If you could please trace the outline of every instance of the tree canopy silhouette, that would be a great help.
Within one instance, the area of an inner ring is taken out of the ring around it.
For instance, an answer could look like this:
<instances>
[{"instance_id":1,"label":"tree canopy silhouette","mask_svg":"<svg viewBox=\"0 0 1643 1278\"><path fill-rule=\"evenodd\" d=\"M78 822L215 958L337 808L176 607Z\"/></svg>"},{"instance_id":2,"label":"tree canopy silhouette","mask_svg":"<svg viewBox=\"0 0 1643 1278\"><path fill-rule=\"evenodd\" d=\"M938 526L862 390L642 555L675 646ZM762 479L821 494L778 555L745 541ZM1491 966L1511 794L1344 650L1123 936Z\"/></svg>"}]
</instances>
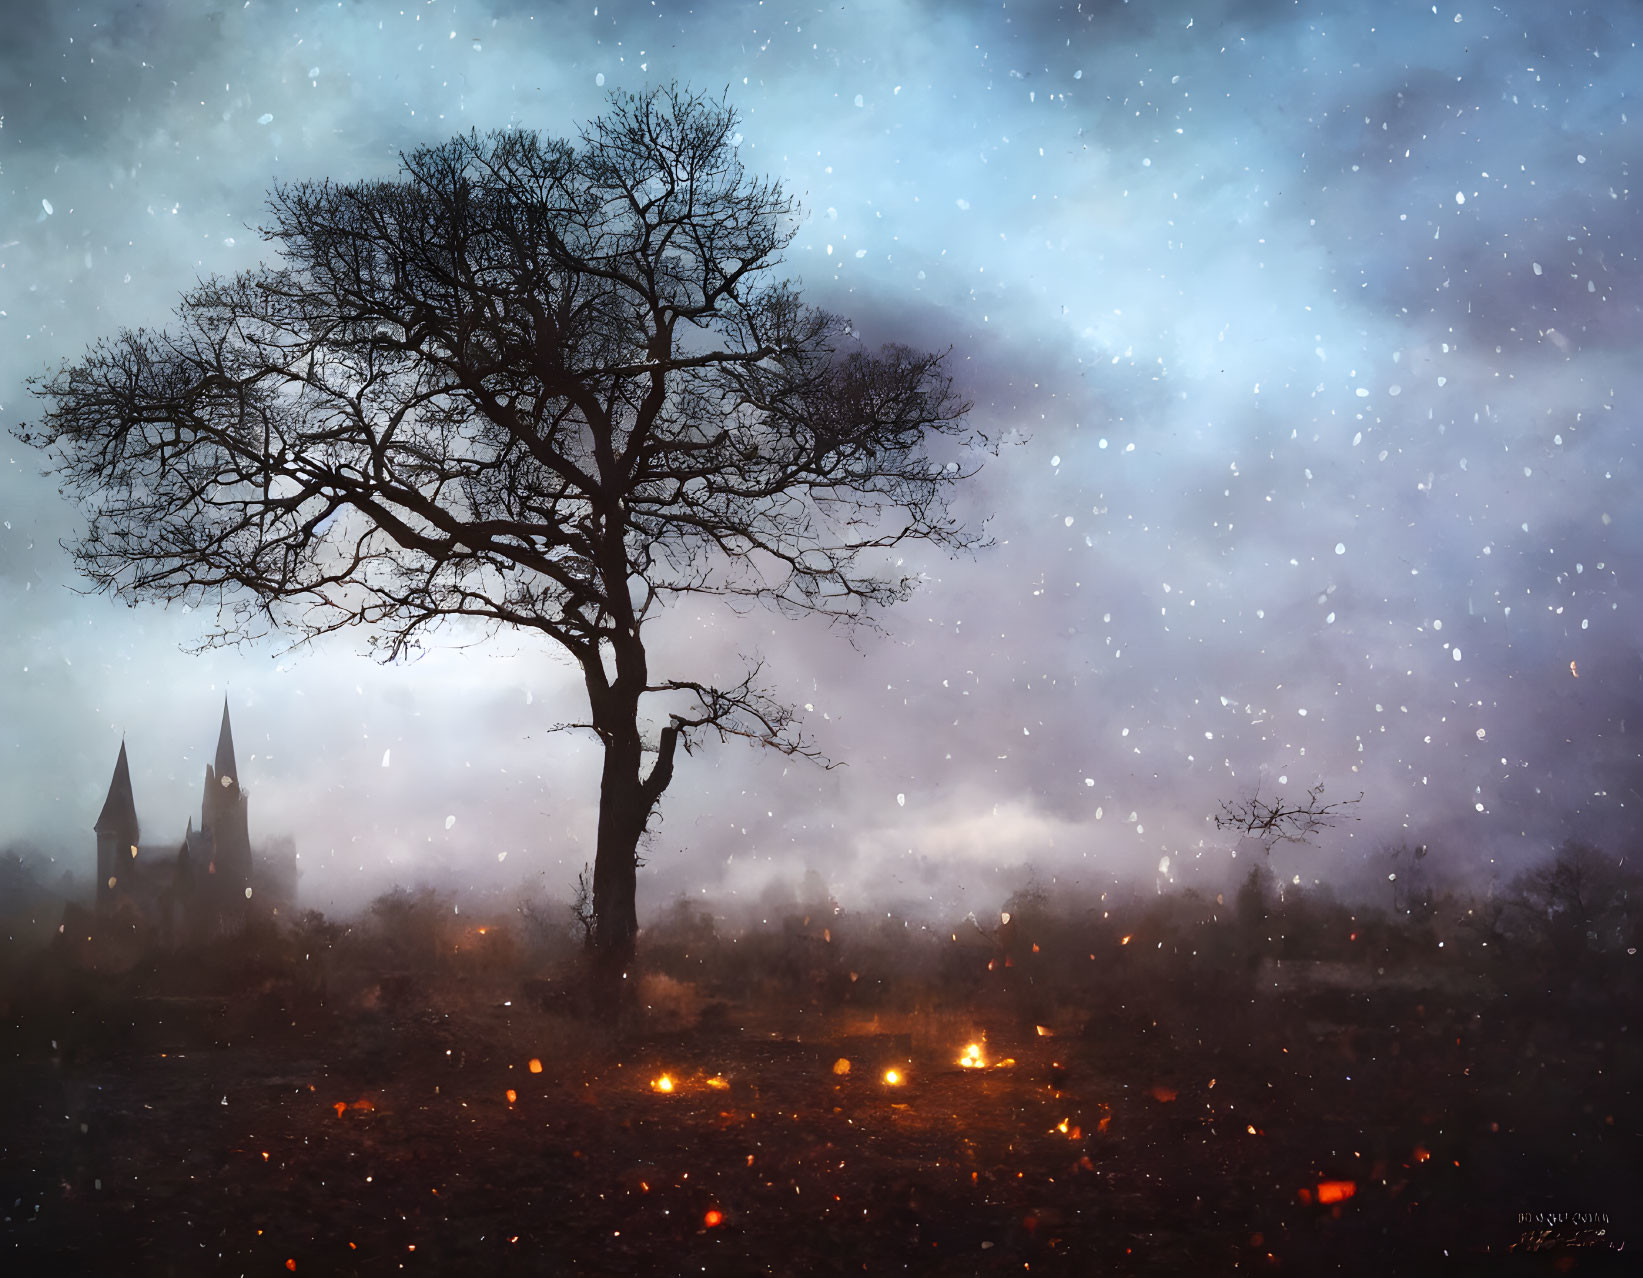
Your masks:
<instances>
[{"instance_id":1,"label":"tree canopy silhouette","mask_svg":"<svg viewBox=\"0 0 1643 1278\"><path fill-rule=\"evenodd\" d=\"M596 948L620 963L633 953L637 846L674 772L676 752L708 735L745 738L791 754L813 754L788 708L762 689L756 660L731 686L653 674L644 630L660 608L684 595L707 595L859 623L913 587L881 551L917 540L957 549L975 542L946 504L953 484L973 473L984 436L969 426L940 356L894 345L869 353L842 319L809 306L775 271L797 225L797 203L776 183L744 172L733 108L675 87L613 100L574 142L518 130L462 137L405 154L396 180L292 182L272 189L265 235L279 261L184 293L172 329L123 331L33 384L46 408L18 437L41 448L87 520L71 551L95 587L130 600L186 601L218 610L207 644L235 643L280 628L306 639L363 626L384 659L399 658L452 619L540 632L579 664L603 758L592 907Z\"/></svg>"}]
</instances>

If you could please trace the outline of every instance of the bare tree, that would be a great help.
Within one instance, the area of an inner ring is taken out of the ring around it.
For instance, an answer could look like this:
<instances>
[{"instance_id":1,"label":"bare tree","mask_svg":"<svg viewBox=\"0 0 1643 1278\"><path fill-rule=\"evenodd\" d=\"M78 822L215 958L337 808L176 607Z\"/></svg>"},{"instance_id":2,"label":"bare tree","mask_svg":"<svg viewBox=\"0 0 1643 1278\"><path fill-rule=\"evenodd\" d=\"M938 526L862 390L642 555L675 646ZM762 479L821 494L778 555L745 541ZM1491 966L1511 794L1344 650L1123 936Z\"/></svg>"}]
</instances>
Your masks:
<instances>
[{"instance_id":1,"label":"bare tree","mask_svg":"<svg viewBox=\"0 0 1643 1278\"><path fill-rule=\"evenodd\" d=\"M1244 799L1222 801L1219 813L1213 818L1217 829L1234 831L1257 838L1269 850L1278 842L1305 843L1320 831L1332 827L1343 819L1358 819L1349 812L1363 797L1327 802L1323 801L1324 787L1321 782L1309 788L1304 799L1287 801L1282 795L1269 799L1264 797L1258 782L1252 793Z\"/></svg>"},{"instance_id":2,"label":"bare tree","mask_svg":"<svg viewBox=\"0 0 1643 1278\"><path fill-rule=\"evenodd\" d=\"M1512 931L1536 944L1550 959L1554 970L1566 976L1577 971L1592 955L1625 949L1636 933L1643 891L1638 875L1625 864L1626 858L1614 856L1573 838L1565 842L1556 853L1514 877L1506 901L1506 921Z\"/></svg>"},{"instance_id":3,"label":"bare tree","mask_svg":"<svg viewBox=\"0 0 1643 1278\"><path fill-rule=\"evenodd\" d=\"M634 950L636 847L674 774L675 754L710 733L813 756L790 711L761 687L757 661L730 686L653 674L643 631L662 605L691 594L856 622L908 595L914 579L886 566L888 549L921 540L951 549L976 543L948 512L950 486L973 472L979 443L938 356L898 346L865 352L844 320L809 307L773 272L795 230L797 207L777 183L744 173L733 109L672 87L620 97L573 142L517 131L462 137L404 155L398 180L277 185L263 235L280 248L280 262L185 293L172 332L124 331L34 384L49 407L19 438L43 448L89 524L71 549L96 588L127 598L212 605L220 618L207 643L235 643L281 626L307 641L346 627L366 627L383 659L398 659L452 619L545 634L579 664L603 758L592 906L596 948L619 966Z\"/></svg>"}]
</instances>

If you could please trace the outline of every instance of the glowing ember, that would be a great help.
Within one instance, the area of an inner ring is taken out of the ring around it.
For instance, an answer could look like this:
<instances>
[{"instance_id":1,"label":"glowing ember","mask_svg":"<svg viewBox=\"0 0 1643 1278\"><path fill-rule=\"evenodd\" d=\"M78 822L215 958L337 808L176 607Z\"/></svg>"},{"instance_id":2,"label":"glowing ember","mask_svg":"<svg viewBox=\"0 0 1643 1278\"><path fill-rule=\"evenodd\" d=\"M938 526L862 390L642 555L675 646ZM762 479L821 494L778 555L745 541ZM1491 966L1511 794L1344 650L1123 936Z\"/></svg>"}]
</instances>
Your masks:
<instances>
[{"instance_id":1,"label":"glowing ember","mask_svg":"<svg viewBox=\"0 0 1643 1278\"><path fill-rule=\"evenodd\" d=\"M1423 1147L1417 1146L1414 1151L1413 1155L1416 1162L1423 1163L1429 1161L1431 1156L1430 1151Z\"/></svg>"},{"instance_id":2,"label":"glowing ember","mask_svg":"<svg viewBox=\"0 0 1643 1278\"><path fill-rule=\"evenodd\" d=\"M1320 1182L1317 1189L1317 1201L1321 1204L1339 1203L1353 1197L1357 1191L1355 1181L1345 1180Z\"/></svg>"},{"instance_id":3,"label":"glowing ember","mask_svg":"<svg viewBox=\"0 0 1643 1278\"><path fill-rule=\"evenodd\" d=\"M721 1211L717 1209L710 1209L704 1215L704 1225L709 1228L717 1227L723 1223L723 1215Z\"/></svg>"},{"instance_id":4,"label":"glowing ember","mask_svg":"<svg viewBox=\"0 0 1643 1278\"><path fill-rule=\"evenodd\" d=\"M892 1068L886 1070L884 1074L884 1080L886 1084L893 1086L899 1085L902 1081L902 1076L898 1070Z\"/></svg>"},{"instance_id":5,"label":"glowing ember","mask_svg":"<svg viewBox=\"0 0 1643 1278\"><path fill-rule=\"evenodd\" d=\"M1055 1036L1056 1032L1053 1028L1042 1025L1036 1025L1036 1031L1038 1036L1043 1037L1051 1037Z\"/></svg>"},{"instance_id":6,"label":"glowing ember","mask_svg":"<svg viewBox=\"0 0 1643 1278\"><path fill-rule=\"evenodd\" d=\"M848 1075L851 1069L851 1062L846 1058L841 1057L836 1060L832 1068L832 1072L836 1075Z\"/></svg>"},{"instance_id":7,"label":"glowing ember","mask_svg":"<svg viewBox=\"0 0 1643 1278\"><path fill-rule=\"evenodd\" d=\"M1176 1090L1159 1084L1153 1087L1150 1092L1151 1096L1160 1103L1166 1103L1175 1101L1178 1094Z\"/></svg>"},{"instance_id":8,"label":"glowing ember","mask_svg":"<svg viewBox=\"0 0 1643 1278\"><path fill-rule=\"evenodd\" d=\"M506 1090L505 1094L507 1102L511 1105L515 1103L517 1099L517 1094L515 1090L510 1088Z\"/></svg>"},{"instance_id":9,"label":"glowing ember","mask_svg":"<svg viewBox=\"0 0 1643 1278\"><path fill-rule=\"evenodd\" d=\"M669 1075L664 1074L653 1081L651 1085L653 1091L663 1093L671 1093L674 1089L674 1082Z\"/></svg>"},{"instance_id":10,"label":"glowing ember","mask_svg":"<svg viewBox=\"0 0 1643 1278\"><path fill-rule=\"evenodd\" d=\"M529 1072L533 1074L540 1074L543 1069L542 1062L536 1058L532 1058L528 1064Z\"/></svg>"},{"instance_id":11,"label":"glowing ember","mask_svg":"<svg viewBox=\"0 0 1643 1278\"><path fill-rule=\"evenodd\" d=\"M985 1061L982 1056L979 1044L972 1043L966 1047L965 1052L958 1062L963 1068L985 1068Z\"/></svg>"},{"instance_id":12,"label":"glowing ember","mask_svg":"<svg viewBox=\"0 0 1643 1278\"><path fill-rule=\"evenodd\" d=\"M1131 935L1126 935L1121 938L1120 945L1127 945L1131 939Z\"/></svg>"}]
</instances>

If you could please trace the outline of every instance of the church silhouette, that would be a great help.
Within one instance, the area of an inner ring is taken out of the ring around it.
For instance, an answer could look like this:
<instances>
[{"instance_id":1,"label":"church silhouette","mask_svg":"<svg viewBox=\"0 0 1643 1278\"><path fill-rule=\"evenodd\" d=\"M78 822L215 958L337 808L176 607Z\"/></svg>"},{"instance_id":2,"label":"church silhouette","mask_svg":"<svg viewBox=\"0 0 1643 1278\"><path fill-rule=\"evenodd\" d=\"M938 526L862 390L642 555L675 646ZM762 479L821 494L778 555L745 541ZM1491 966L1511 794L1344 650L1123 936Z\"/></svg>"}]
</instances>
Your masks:
<instances>
[{"instance_id":1,"label":"church silhouette","mask_svg":"<svg viewBox=\"0 0 1643 1278\"><path fill-rule=\"evenodd\" d=\"M253 855L249 833L247 798L236 761L228 704L225 699L214 761L206 765L199 826L191 816L180 844L142 844L125 743L122 741L105 803L95 823L97 847L96 912L111 921L126 921L165 945L205 940L239 932L251 918L288 911L294 898L297 873L295 848L289 838L272 841Z\"/></svg>"}]
</instances>

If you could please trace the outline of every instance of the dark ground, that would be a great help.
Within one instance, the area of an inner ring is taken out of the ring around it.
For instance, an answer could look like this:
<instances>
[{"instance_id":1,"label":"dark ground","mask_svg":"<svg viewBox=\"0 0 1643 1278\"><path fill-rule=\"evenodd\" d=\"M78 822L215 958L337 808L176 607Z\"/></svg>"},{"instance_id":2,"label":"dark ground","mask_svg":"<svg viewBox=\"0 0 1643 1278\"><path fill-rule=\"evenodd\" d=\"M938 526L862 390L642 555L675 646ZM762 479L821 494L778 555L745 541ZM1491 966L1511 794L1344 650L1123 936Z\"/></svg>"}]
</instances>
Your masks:
<instances>
[{"instance_id":1,"label":"dark ground","mask_svg":"<svg viewBox=\"0 0 1643 1278\"><path fill-rule=\"evenodd\" d=\"M526 956L507 935L443 934L420 956L309 922L307 933L121 962L52 948L17 970L0 1018L0 1272L174 1274L378 1273L677 1274L1501 1273L1622 1272L1643 1243L1643 1053L1622 989L1533 990L1456 969L1236 962L1183 951L1046 928L1042 953L1014 934L984 948L836 941L790 926L786 937L658 941L625 1006L590 1007L576 992L574 958ZM981 1038L994 1069L960 1069L963 1046ZM1351 1197L1320 1204L1320 1182L1352 1182ZM331 956L322 972L295 950L324 942ZM671 1095L650 1087L663 1071L679 1082Z\"/></svg>"}]
</instances>

